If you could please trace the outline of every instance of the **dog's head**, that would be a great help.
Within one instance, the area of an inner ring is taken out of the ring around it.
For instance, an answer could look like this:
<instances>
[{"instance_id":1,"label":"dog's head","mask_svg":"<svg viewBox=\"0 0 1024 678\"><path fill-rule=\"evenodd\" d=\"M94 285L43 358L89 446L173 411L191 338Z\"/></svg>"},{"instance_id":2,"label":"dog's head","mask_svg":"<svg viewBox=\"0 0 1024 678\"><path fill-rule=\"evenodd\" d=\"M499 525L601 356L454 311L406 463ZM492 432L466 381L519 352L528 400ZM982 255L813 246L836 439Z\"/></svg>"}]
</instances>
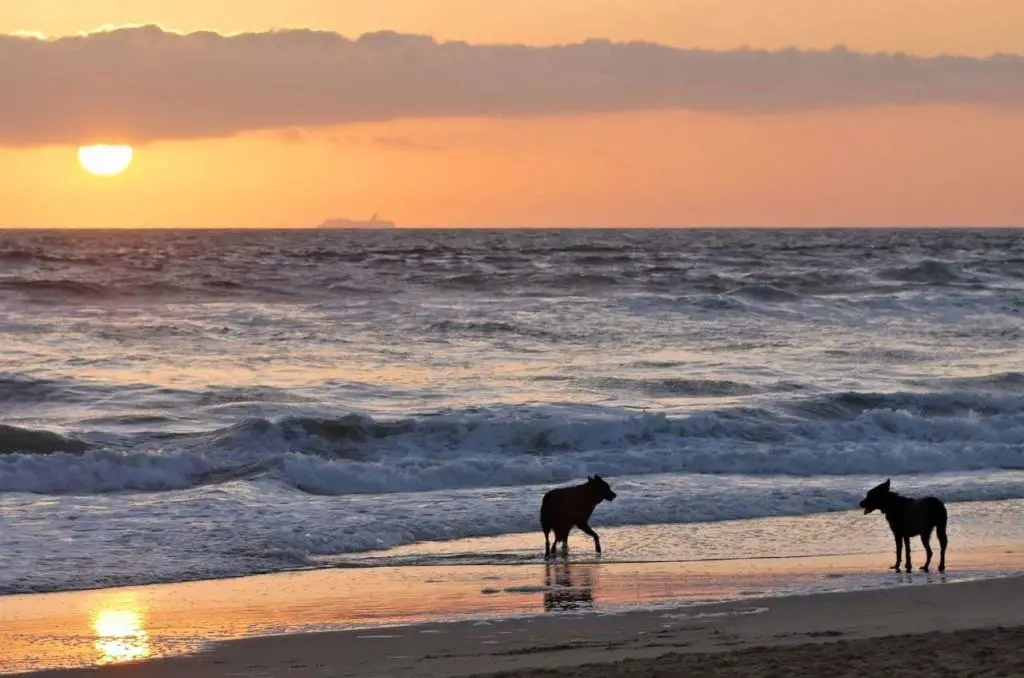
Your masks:
<instances>
[{"instance_id":1,"label":"dog's head","mask_svg":"<svg viewBox=\"0 0 1024 678\"><path fill-rule=\"evenodd\" d=\"M588 483L592 488L596 490L601 499L609 501L613 501L617 495L610 487L608 483L598 475L588 477Z\"/></svg>"},{"instance_id":2,"label":"dog's head","mask_svg":"<svg viewBox=\"0 0 1024 678\"><path fill-rule=\"evenodd\" d=\"M864 509L864 513L868 514L875 510L883 510L887 504L887 500L891 492L891 479L887 479L886 481L869 490L864 499L860 502L859 506Z\"/></svg>"}]
</instances>

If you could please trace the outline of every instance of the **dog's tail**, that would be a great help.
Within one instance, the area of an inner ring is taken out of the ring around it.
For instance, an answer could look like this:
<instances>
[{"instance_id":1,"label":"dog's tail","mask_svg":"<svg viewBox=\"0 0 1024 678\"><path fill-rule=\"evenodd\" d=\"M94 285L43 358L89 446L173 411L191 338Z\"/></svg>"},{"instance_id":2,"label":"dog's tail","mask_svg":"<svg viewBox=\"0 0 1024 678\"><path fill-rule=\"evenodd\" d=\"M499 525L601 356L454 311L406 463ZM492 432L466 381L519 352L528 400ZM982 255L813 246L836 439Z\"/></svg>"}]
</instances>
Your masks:
<instances>
[{"instance_id":1,"label":"dog's tail","mask_svg":"<svg viewBox=\"0 0 1024 678\"><path fill-rule=\"evenodd\" d=\"M935 498L930 508L931 518L935 528L937 537L942 548L945 549L948 542L946 530L948 519L948 514L944 503Z\"/></svg>"}]
</instances>

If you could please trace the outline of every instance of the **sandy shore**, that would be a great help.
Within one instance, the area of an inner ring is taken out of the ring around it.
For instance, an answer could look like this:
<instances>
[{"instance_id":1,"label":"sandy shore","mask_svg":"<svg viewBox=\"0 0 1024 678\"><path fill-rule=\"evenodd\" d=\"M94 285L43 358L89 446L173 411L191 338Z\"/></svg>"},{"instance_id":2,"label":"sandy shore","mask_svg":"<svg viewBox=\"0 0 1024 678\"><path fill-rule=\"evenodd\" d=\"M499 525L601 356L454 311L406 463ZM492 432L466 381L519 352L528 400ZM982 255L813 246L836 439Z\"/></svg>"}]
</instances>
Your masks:
<instances>
[{"instance_id":1,"label":"sandy shore","mask_svg":"<svg viewBox=\"0 0 1024 678\"><path fill-rule=\"evenodd\" d=\"M493 620L532 616L557 617L575 613L606 613L744 600L772 599L787 595L913 586L1023 574L1024 548L1016 543L956 554L956 568L945 575L896 574L886 570L887 554L681 562L594 562L592 557L547 563L346 568L274 574L233 579L48 594L0 597L0 673L79 667L165 658L207 650L213 643L263 637L444 622Z\"/></svg>"},{"instance_id":2,"label":"sandy shore","mask_svg":"<svg viewBox=\"0 0 1024 678\"><path fill-rule=\"evenodd\" d=\"M71 678L84 676L225 678L229 676L312 678L359 676L452 676L502 673L513 675L688 675L697 670L713 675L763 676L821 675L826 666L831 675L862 675L866 672L885 671L887 675L923 675L945 665L952 675L1024 675L1024 604L1024 577L958 583L943 583L939 578L918 586L897 586L878 590L759 599L696 607L600 614L567 614L290 635L226 642L199 654L117 666L37 673L32 675Z\"/></svg>"},{"instance_id":3,"label":"sandy shore","mask_svg":"<svg viewBox=\"0 0 1024 678\"><path fill-rule=\"evenodd\" d=\"M722 662L724 652L805 642L856 642L863 637L971 630L1024 624L1009 607L1021 599L1021 582L1010 577L1024 574L1024 541L1015 533L1021 507L1008 501L957 507L963 529L955 534L947 574L897 574L885 569L892 560L891 542L877 521L865 521L860 513L687 525L610 528L602 532L609 556L597 558L585 548L574 549L568 561L543 562L537 555L536 533L409 546L388 552L335 559L337 567L221 580L0 597L0 674L48 670L45 675L255 677L464 675L487 672L568 669L595 662L652 661L667 653L685 652L687 661ZM830 549L856 547L864 552L814 556L819 541ZM794 555L774 554L781 543Z\"/></svg>"},{"instance_id":4,"label":"sandy shore","mask_svg":"<svg viewBox=\"0 0 1024 678\"><path fill-rule=\"evenodd\" d=\"M823 643L808 643L792 647L764 647L721 653L671 654L652 659L629 659L609 664L590 664L558 669L528 669L492 675L506 676L566 678L599 676L740 676L748 678L797 677L862 678L869 675L898 676L946 676L1003 677L1024 675L1024 627L945 633L916 634Z\"/></svg>"}]
</instances>

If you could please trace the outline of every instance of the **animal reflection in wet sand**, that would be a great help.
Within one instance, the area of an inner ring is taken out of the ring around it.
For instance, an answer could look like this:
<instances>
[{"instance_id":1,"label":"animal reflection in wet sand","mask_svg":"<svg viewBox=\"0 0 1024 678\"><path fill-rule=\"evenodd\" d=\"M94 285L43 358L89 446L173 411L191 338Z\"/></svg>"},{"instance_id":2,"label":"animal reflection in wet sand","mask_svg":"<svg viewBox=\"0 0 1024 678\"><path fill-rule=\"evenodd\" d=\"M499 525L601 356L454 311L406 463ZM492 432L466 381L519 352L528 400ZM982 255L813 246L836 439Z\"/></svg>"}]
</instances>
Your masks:
<instances>
[{"instance_id":1,"label":"animal reflection in wet sand","mask_svg":"<svg viewBox=\"0 0 1024 678\"><path fill-rule=\"evenodd\" d=\"M595 567L576 565L564 561L546 564L545 581L544 608L546 612L554 612L577 611L594 609L595 605L593 594Z\"/></svg>"}]
</instances>

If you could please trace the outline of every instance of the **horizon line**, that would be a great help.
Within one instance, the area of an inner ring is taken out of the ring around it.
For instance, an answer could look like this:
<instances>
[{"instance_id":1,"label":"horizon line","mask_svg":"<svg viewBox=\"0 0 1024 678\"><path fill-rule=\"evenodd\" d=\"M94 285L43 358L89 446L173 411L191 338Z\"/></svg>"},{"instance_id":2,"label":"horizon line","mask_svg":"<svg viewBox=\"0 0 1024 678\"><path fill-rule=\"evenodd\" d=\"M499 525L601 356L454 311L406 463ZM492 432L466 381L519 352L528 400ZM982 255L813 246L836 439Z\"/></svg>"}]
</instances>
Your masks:
<instances>
[{"instance_id":1,"label":"horizon line","mask_svg":"<svg viewBox=\"0 0 1024 678\"><path fill-rule=\"evenodd\" d=\"M240 231L244 230L263 231L371 232L440 230L485 231L510 230L522 231L583 230L885 230L963 230L1024 229L1024 222L1017 224L858 224L834 225L682 225L660 226L596 226L520 225L516 226L498 225L482 225L460 226L443 225L397 226L382 228L348 228L327 229L311 226L214 225L208 226L143 225L133 226L34 226L0 225L0 231L133 231L148 230L171 231Z\"/></svg>"}]
</instances>

